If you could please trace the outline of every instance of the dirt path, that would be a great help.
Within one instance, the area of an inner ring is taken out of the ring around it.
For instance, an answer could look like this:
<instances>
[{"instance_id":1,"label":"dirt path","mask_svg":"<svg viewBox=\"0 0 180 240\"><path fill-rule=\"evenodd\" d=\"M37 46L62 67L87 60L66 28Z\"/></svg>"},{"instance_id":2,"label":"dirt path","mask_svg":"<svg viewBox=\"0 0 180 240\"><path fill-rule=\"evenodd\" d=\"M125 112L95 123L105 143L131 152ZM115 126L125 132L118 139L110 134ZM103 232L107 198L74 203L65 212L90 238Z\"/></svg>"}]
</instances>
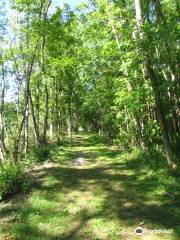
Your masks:
<instances>
[{"instance_id":1,"label":"dirt path","mask_svg":"<svg viewBox=\"0 0 180 240\"><path fill-rule=\"evenodd\" d=\"M167 203L160 201L157 194L156 181L151 184L152 179L150 173L146 173L145 170L138 167L138 163L139 159L130 154L121 153L115 150L111 150L104 145L85 135L86 136L77 136L72 143L54 148L51 153L51 162L45 163L35 167L33 171L35 175L40 181L40 186L34 189L29 195L15 197L12 201L1 204L0 217L1 221L0 230L0 240L10 239L29 240L58 240L62 239L67 240L131 240L140 238L134 232L136 227L140 225L146 233L140 239L148 240L163 239L172 240L179 238L177 231L167 234L159 234L153 235L147 230L154 229L171 229L172 225L178 229L178 217L173 211L166 207Z\"/></svg>"},{"instance_id":2,"label":"dirt path","mask_svg":"<svg viewBox=\"0 0 180 240\"><path fill-rule=\"evenodd\" d=\"M80 166L86 164L87 164L87 159L86 161L85 156L83 152L79 152L78 154L77 152L77 155L73 162L74 165Z\"/></svg>"}]
</instances>

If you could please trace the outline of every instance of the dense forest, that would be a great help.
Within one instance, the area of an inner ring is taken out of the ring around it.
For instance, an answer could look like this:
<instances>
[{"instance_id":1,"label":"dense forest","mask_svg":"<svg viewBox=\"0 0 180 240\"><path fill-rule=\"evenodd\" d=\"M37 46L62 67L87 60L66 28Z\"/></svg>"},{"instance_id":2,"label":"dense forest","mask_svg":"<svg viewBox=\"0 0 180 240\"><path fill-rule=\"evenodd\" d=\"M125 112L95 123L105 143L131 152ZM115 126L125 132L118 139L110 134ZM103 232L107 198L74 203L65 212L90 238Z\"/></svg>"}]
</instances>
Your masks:
<instances>
[{"instance_id":1,"label":"dense forest","mask_svg":"<svg viewBox=\"0 0 180 240\"><path fill-rule=\"evenodd\" d=\"M34 176L32 172L33 167L51 158L57 146L59 152L70 151L77 145L82 146L93 137L113 152L119 151L124 154L138 154L142 156L136 164L143 164L142 168L148 167L157 175L163 175L163 179L168 179L174 184L163 183L164 197L173 200L177 191L178 183L180 147L180 77L179 53L180 47L180 5L178 0L91 0L83 2L75 7L51 0L13 0L9 1L1 0L0 5L0 196L2 200L17 193L30 191ZM11 239L76 239L74 235L56 238L48 236L37 237L23 237ZM121 239L117 237L93 237L86 235L78 235L77 239ZM74 156L81 162L85 161L86 157L83 149ZM173 228L172 224L178 220L168 215L172 222L168 225L158 224L167 228ZM74 173L70 171L64 175L64 181L68 182L67 175L71 178ZM89 154L95 154L89 149ZM95 140L90 143L96 145ZM176 239L174 234L171 239ZM127 184L129 191L131 187ZM141 214L136 213L140 218Z\"/></svg>"}]
</instances>

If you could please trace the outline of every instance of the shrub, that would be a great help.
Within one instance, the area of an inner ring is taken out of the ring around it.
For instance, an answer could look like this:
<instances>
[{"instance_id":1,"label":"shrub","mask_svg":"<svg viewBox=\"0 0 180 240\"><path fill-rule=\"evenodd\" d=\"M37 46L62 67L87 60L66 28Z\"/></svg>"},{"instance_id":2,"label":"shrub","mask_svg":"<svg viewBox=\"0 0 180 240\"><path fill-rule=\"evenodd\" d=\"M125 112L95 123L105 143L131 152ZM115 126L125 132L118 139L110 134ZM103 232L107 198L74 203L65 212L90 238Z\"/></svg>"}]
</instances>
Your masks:
<instances>
[{"instance_id":1,"label":"shrub","mask_svg":"<svg viewBox=\"0 0 180 240\"><path fill-rule=\"evenodd\" d=\"M50 155L50 148L48 146L44 145L41 146L37 149L35 151L35 155L37 159L37 162L41 162L44 161L48 159Z\"/></svg>"},{"instance_id":2,"label":"shrub","mask_svg":"<svg viewBox=\"0 0 180 240\"><path fill-rule=\"evenodd\" d=\"M57 141L57 145L60 146L66 146L70 143L69 142L67 139L63 139L63 140L58 139Z\"/></svg>"},{"instance_id":3,"label":"shrub","mask_svg":"<svg viewBox=\"0 0 180 240\"><path fill-rule=\"evenodd\" d=\"M0 166L0 198L1 200L7 197L16 193L23 193L27 192L30 187L32 183L30 179L25 171L24 167L20 164L15 164L10 161L8 161L3 164L3 165Z\"/></svg>"},{"instance_id":4,"label":"shrub","mask_svg":"<svg viewBox=\"0 0 180 240\"><path fill-rule=\"evenodd\" d=\"M32 148L31 150L27 155L27 156L23 158L24 165L25 164L28 168L28 166L30 167L35 164L38 163L40 163L45 161L49 159L50 158L51 148L48 146L44 145L40 145L40 146L37 147L39 148Z\"/></svg>"}]
</instances>

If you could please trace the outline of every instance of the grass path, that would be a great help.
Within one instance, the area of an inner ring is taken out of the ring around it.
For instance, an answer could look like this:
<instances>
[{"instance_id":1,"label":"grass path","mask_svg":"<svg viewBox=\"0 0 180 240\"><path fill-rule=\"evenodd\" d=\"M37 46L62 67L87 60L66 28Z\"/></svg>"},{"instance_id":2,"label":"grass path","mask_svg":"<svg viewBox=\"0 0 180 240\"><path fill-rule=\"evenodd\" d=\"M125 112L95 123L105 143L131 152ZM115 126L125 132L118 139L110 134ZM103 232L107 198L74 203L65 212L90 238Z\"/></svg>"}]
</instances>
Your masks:
<instances>
[{"instance_id":1,"label":"grass path","mask_svg":"<svg viewBox=\"0 0 180 240\"><path fill-rule=\"evenodd\" d=\"M96 141L90 136L85 135L83 136L76 136L71 144L55 147L51 152L51 162L47 162L34 168L33 173L40 181L40 186L34 189L29 195L21 196L17 196L10 201L1 203L0 218L0 240L61 240L59 239L70 240L123 240L144 239L148 240L163 239L180 239L179 225L180 223L180 212L179 207L174 204L171 199L162 197L162 193L158 183L158 176L148 169L142 167L138 164L141 157L139 154L123 153L110 149L106 146ZM135 235L134 230L139 224L146 231L154 229L174 229L171 233L162 234L147 232L140 237Z\"/></svg>"}]
</instances>

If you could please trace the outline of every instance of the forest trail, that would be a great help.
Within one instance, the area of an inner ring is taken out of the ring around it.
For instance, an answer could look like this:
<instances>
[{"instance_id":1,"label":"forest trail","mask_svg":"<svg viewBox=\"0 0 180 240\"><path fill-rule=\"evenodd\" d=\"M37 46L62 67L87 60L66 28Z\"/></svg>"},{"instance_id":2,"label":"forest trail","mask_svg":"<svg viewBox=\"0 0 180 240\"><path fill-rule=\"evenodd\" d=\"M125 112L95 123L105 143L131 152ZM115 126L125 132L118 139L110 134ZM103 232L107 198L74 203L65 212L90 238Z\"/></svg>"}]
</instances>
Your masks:
<instances>
[{"instance_id":1,"label":"forest trail","mask_svg":"<svg viewBox=\"0 0 180 240\"><path fill-rule=\"evenodd\" d=\"M147 172L147 169L141 167L139 163L141 156L110 149L110 148L103 144L94 137L89 135L81 135L73 138L71 144L65 143L60 146L53 146L51 151L50 158L47 162L34 168L33 172L40 182L40 186L33 189L29 195L13 197L13 200L1 203L0 218L0 240L8 239L31 240L58 240L62 239L67 240L126 240L140 239L134 232L137 226L141 226L145 232L140 238L145 240L152 239L178 239L178 235L179 221L177 209L175 214L173 208L173 204L169 200L161 198L161 193L158 188L157 181L151 172ZM171 231L167 234L153 234L146 231L159 228Z\"/></svg>"}]
</instances>

